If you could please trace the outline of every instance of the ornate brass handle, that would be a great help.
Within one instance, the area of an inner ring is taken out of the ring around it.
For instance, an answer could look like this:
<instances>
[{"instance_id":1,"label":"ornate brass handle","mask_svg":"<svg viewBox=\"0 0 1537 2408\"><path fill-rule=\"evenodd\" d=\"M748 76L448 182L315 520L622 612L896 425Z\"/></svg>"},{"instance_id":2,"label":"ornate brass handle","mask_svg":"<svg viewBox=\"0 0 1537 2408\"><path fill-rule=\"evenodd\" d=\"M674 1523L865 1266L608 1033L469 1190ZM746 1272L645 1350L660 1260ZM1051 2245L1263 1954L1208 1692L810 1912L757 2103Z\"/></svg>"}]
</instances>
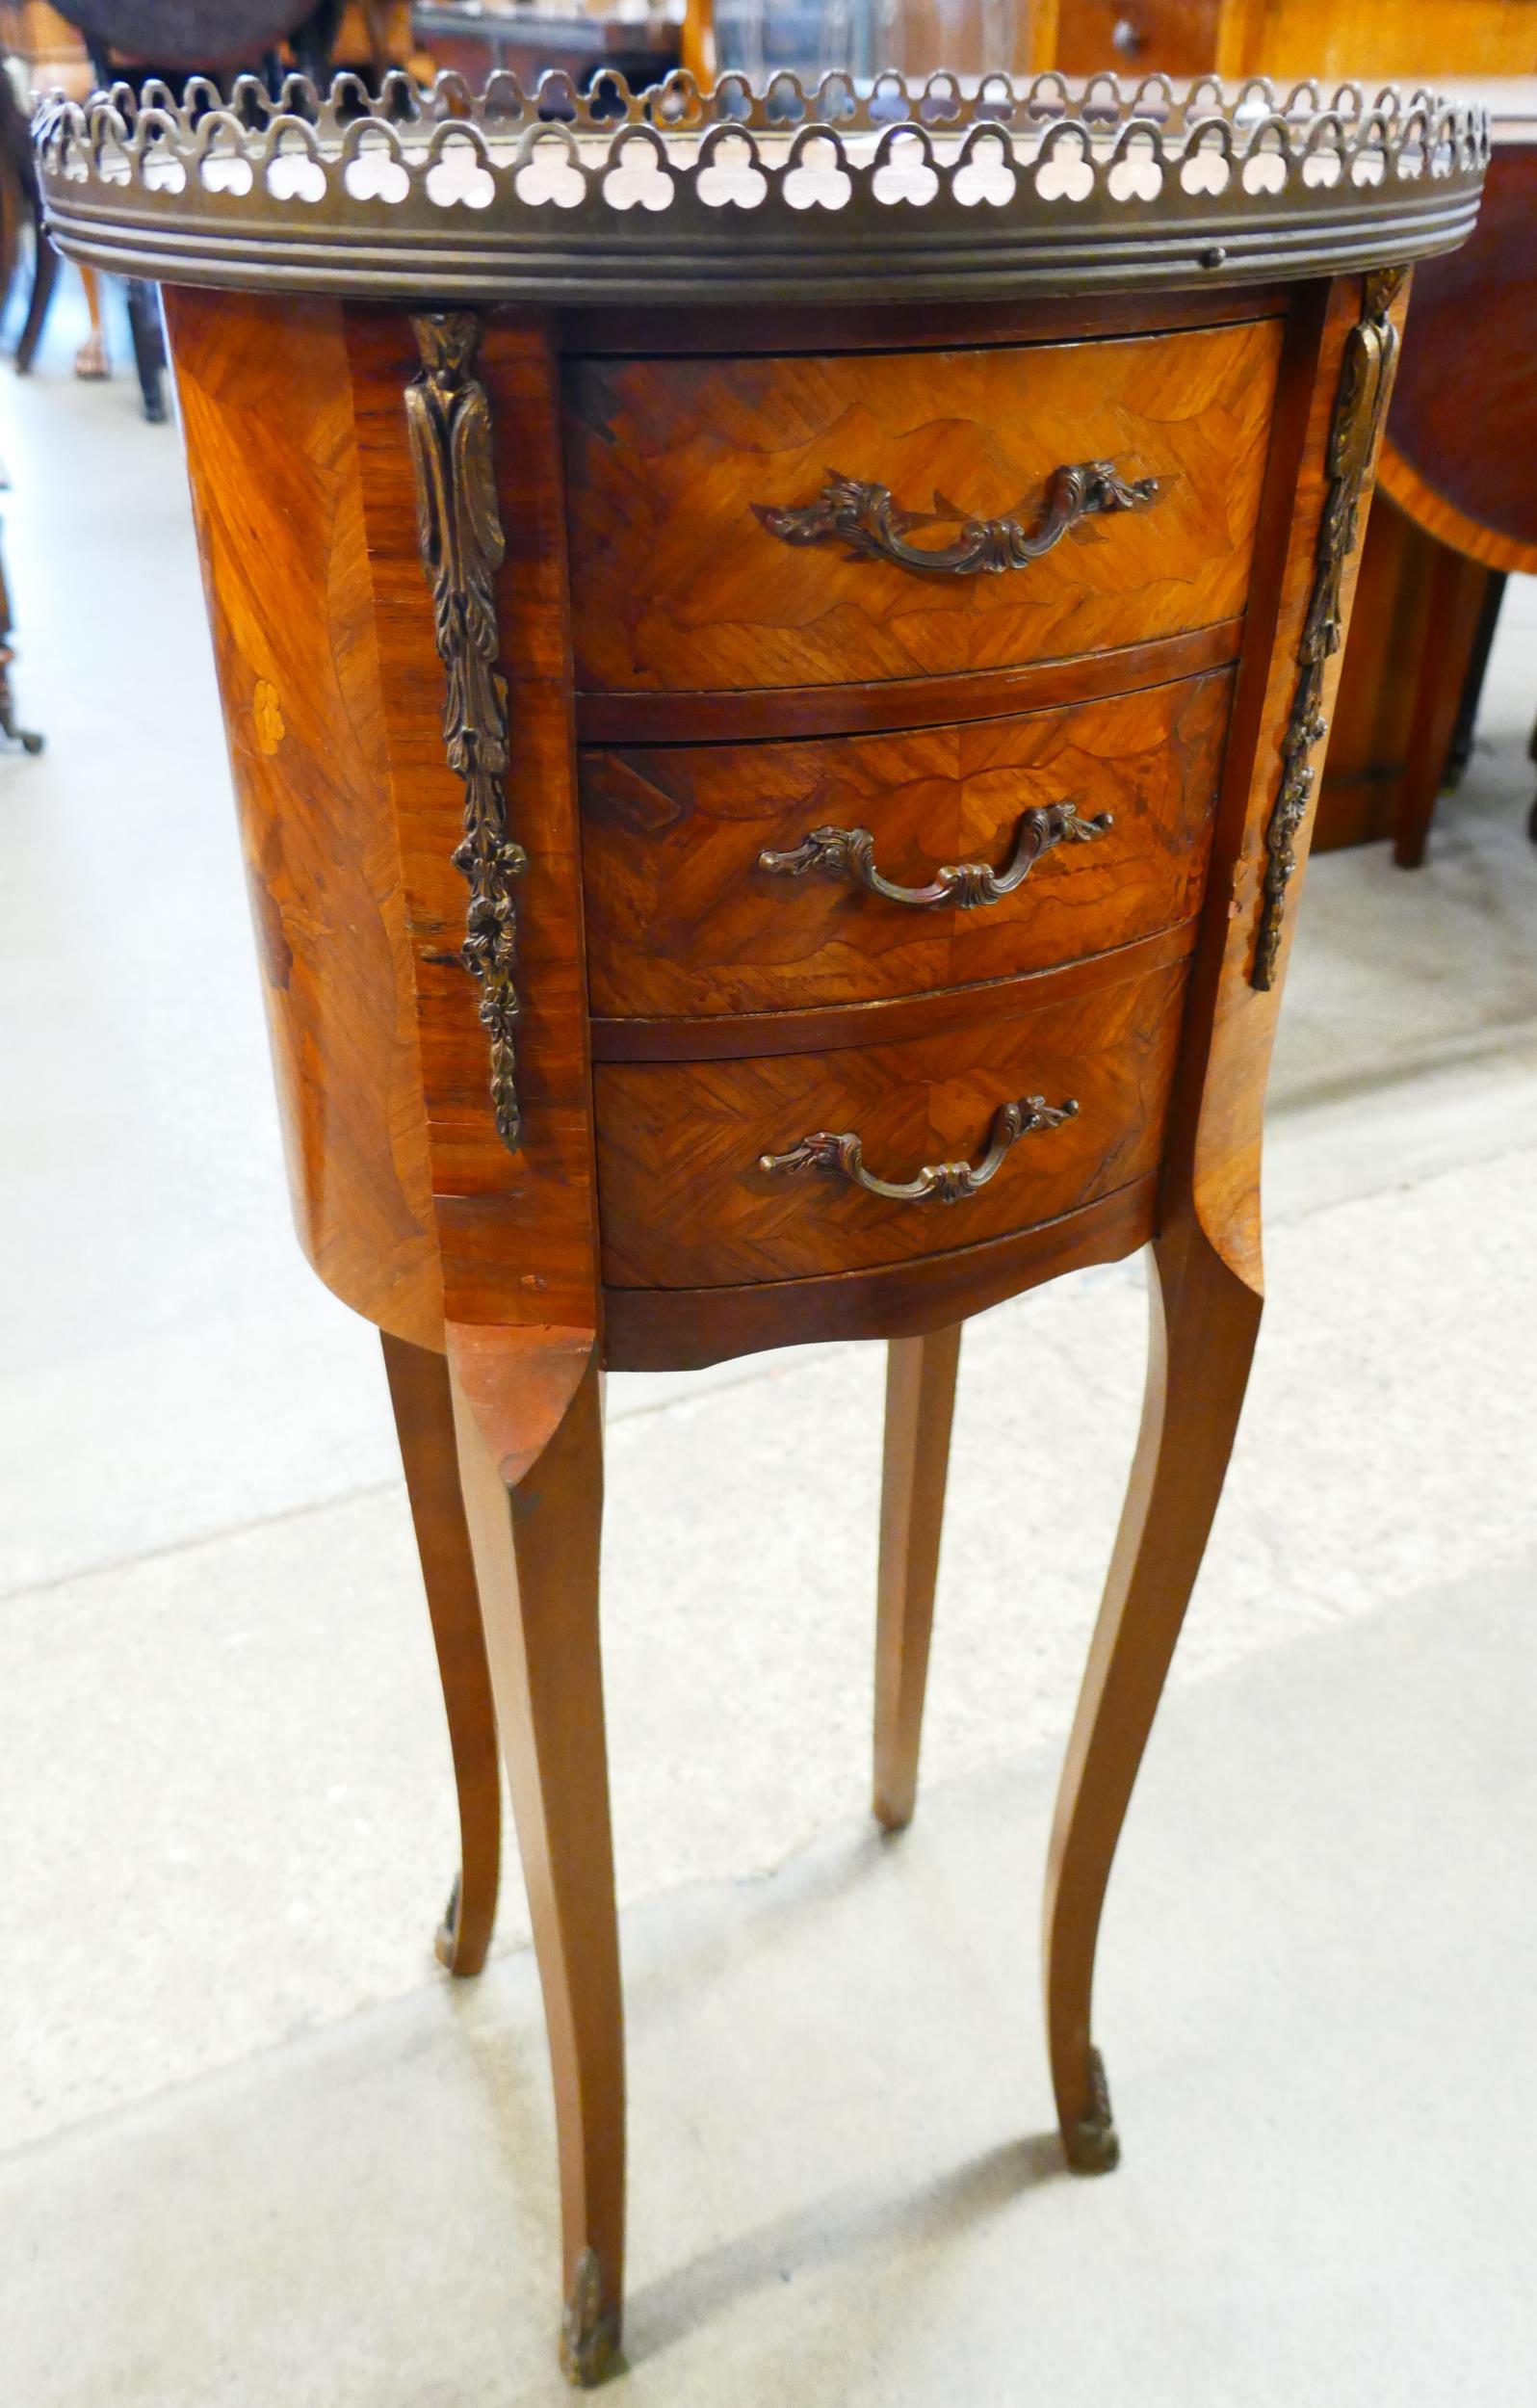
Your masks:
<instances>
[{"instance_id":1,"label":"ornate brass handle","mask_svg":"<svg viewBox=\"0 0 1537 2408\"><path fill-rule=\"evenodd\" d=\"M760 1156L759 1169L771 1174L795 1174L812 1170L827 1170L871 1193L895 1201L933 1200L952 1204L976 1194L993 1179L1017 1139L1031 1131L1055 1128L1078 1113L1078 1102L1070 1097L1059 1107L1048 1106L1042 1096L1030 1096L1003 1106L995 1115L986 1151L978 1164L951 1163L925 1166L909 1182L890 1182L865 1168L861 1139L854 1133L819 1132L808 1135L784 1153Z\"/></svg>"},{"instance_id":2,"label":"ornate brass handle","mask_svg":"<svg viewBox=\"0 0 1537 2408\"><path fill-rule=\"evenodd\" d=\"M870 892L897 903L923 909L951 907L966 910L992 903L1018 890L1041 856L1062 842L1088 842L1109 831L1114 822L1108 811L1081 818L1073 799L1043 806L1029 806L1019 817L1011 857L1001 871L979 862L940 867L930 884L909 888L884 878L873 861L874 837L868 828L826 825L814 829L791 851L765 850L758 857L760 870L795 877L817 870L847 877Z\"/></svg>"},{"instance_id":3,"label":"ornate brass handle","mask_svg":"<svg viewBox=\"0 0 1537 2408\"><path fill-rule=\"evenodd\" d=\"M832 539L843 539L852 557L881 559L915 572L962 576L1020 569L1052 549L1076 525L1088 516L1150 506L1159 491L1157 479L1124 480L1109 460L1059 466L1049 480L1045 511L1032 529L1012 513L989 521L970 517L936 491L931 513L900 510L886 487L850 479L831 470L817 502L799 509L753 504L754 512L768 531L785 542L802 546ZM904 540L911 530L959 521L960 537L950 545L929 548Z\"/></svg>"}]
</instances>

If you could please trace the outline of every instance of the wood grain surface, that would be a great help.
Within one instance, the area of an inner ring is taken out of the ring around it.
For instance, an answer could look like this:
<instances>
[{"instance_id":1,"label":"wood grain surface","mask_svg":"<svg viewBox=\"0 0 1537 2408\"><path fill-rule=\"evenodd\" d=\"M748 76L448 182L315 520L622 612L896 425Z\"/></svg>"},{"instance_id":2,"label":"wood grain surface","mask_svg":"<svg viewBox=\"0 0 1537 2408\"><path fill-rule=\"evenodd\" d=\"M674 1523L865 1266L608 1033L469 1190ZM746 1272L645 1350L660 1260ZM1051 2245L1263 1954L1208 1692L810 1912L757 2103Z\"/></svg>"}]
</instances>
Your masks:
<instances>
[{"instance_id":1,"label":"wood grain surface","mask_svg":"<svg viewBox=\"0 0 1537 2408\"><path fill-rule=\"evenodd\" d=\"M577 731L584 745L743 742L909 730L1098 699L1197 675L1236 662L1241 645L1242 617L1234 616L1170 637L1047 661L974 672L764 689L576 694Z\"/></svg>"},{"instance_id":2,"label":"wood grain surface","mask_svg":"<svg viewBox=\"0 0 1537 2408\"><path fill-rule=\"evenodd\" d=\"M730 1062L598 1064L594 1071L606 1281L612 1286L689 1287L836 1272L931 1255L1063 1216L1155 1168L1177 1046L1185 966L1179 964L976 1028L898 1043ZM758 1167L761 1154L786 1151L814 1131L857 1132L869 1169L891 1181L911 1179L926 1164L981 1158L995 1112L1008 1102L1036 1093L1055 1106L1076 1097L1078 1117L1021 1138L990 1184L961 1203L886 1201L821 1172L773 1173Z\"/></svg>"},{"instance_id":3,"label":"wood grain surface","mask_svg":"<svg viewBox=\"0 0 1537 2408\"><path fill-rule=\"evenodd\" d=\"M925 1334L970 1317L1011 1296L1085 1266L1122 1259L1152 1240L1157 1226L1157 1175L1152 1173L1058 1220L918 1260L837 1274L719 1287L671 1290L612 1288L605 1293L605 1360L615 1370L692 1370L755 1350L839 1339L885 1339Z\"/></svg>"},{"instance_id":4,"label":"wood grain surface","mask_svg":"<svg viewBox=\"0 0 1537 2408\"><path fill-rule=\"evenodd\" d=\"M1243 608L1281 331L1271 320L1208 330L1034 348L763 359L581 359L566 369L571 570L578 683L586 690L750 689L977 670L1152 639L1231 616ZM947 578L847 556L842 544L788 545L754 517L754 506L808 507L832 472L887 487L903 510L929 510L936 499L979 519L1021 510L1032 520L1058 466L1107 459L1126 478L1159 478L1160 496L1150 508L1086 520L1045 557L1007 574Z\"/></svg>"},{"instance_id":5,"label":"wood grain surface","mask_svg":"<svg viewBox=\"0 0 1537 2408\"><path fill-rule=\"evenodd\" d=\"M590 1024L594 1061L695 1061L824 1051L977 1030L989 1022L1012 1020L1037 1005L1093 993L1108 982L1134 977L1189 957L1196 946L1199 923L1192 918L1118 949L1044 971L858 1004L768 1012L669 1018L594 1018Z\"/></svg>"},{"instance_id":6,"label":"wood grain surface","mask_svg":"<svg viewBox=\"0 0 1537 2408\"><path fill-rule=\"evenodd\" d=\"M913 1816L962 1326L954 1323L930 1335L892 1340L888 1349L878 1566L872 1809L887 1830L903 1829Z\"/></svg>"},{"instance_id":7,"label":"wood grain surface","mask_svg":"<svg viewBox=\"0 0 1537 2408\"><path fill-rule=\"evenodd\" d=\"M1074 709L893 735L817 743L585 752L581 763L584 865L592 1008L605 1016L769 1011L922 992L1034 970L1118 946L1187 918L1197 907L1220 771L1231 678L1221 674ZM1015 891L976 908L913 908L818 869L793 877L759 866L764 850L789 851L822 824L873 831L877 868L889 879L921 887L946 863L1007 864L1022 813L1069 800L1082 819L1110 814L1108 831L1046 851Z\"/></svg>"},{"instance_id":8,"label":"wood grain surface","mask_svg":"<svg viewBox=\"0 0 1537 2408\"><path fill-rule=\"evenodd\" d=\"M349 1304L401 1339L440 1346L443 1313L406 903L394 817L379 658L341 308L325 301L274 301L168 288L166 301L210 621L255 930L296 1221L301 1244L320 1276Z\"/></svg>"}]
</instances>

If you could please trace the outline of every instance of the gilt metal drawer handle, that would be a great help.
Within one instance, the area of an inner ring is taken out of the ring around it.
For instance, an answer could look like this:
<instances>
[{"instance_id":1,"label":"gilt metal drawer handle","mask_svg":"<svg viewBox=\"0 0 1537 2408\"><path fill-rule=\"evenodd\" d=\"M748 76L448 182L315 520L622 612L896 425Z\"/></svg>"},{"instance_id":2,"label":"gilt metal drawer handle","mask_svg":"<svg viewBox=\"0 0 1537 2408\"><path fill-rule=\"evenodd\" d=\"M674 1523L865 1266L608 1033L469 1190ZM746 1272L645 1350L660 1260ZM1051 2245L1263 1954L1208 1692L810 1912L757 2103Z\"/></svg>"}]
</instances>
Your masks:
<instances>
[{"instance_id":1,"label":"gilt metal drawer handle","mask_svg":"<svg viewBox=\"0 0 1537 2408\"><path fill-rule=\"evenodd\" d=\"M981 862L942 866L928 884L910 888L887 879L874 865L874 837L868 828L826 825L812 830L795 849L786 851L764 850L758 857L761 871L795 877L818 871L847 877L871 893L897 903L922 909L951 907L967 910L995 903L1018 890L1040 858L1062 842L1087 843L1108 832L1114 822L1108 811L1082 818L1072 799L1042 806L1029 806L1019 817L1011 857L1001 871Z\"/></svg>"},{"instance_id":2,"label":"gilt metal drawer handle","mask_svg":"<svg viewBox=\"0 0 1537 2408\"><path fill-rule=\"evenodd\" d=\"M1124 480L1110 460L1059 466L1049 479L1045 510L1033 528L1012 513L989 521L971 517L936 491L932 512L899 510L888 488L830 472L817 502L799 509L753 504L755 513L773 536L794 546L842 539L852 557L881 559L915 572L963 576L1021 569L1055 547L1072 528L1089 516L1148 507L1159 494L1157 479ZM948 546L929 548L904 540L913 529L960 522L959 537Z\"/></svg>"},{"instance_id":3,"label":"gilt metal drawer handle","mask_svg":"<svg viewBox=\"0 0 1537 2408\"><path fill-rule=\"evenodd\" d=\"M1042 1096L1029 1096L1002 1107L994 1117L986 1151L978 1164L948 1163L924 1167L912 1181L889 1182L869 1171L864 1165L862 1141L856 1133L819 1132L808 1135L785 1153L761 1155L758 1167L766 1173L793 1175L814 1170L829 1171L871 1193L894 1201L934 1200L952 1204L976 1194L993 1179L1016 1141L1030 1131L1053 1129L1078 1114L1077 1099L1068 1099L1059 1107L1049 1106Z\"/></svg>"}]
</instances>

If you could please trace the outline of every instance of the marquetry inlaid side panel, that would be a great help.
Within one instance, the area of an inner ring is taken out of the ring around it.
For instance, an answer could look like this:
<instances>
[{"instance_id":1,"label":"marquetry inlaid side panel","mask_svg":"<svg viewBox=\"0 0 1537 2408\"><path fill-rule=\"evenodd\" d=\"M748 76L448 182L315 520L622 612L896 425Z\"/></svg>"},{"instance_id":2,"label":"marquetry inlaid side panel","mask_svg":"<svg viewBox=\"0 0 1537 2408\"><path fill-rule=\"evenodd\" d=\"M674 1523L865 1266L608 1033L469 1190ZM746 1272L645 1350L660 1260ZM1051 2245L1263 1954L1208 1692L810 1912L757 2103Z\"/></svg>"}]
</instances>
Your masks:
<instances>
[{"instance_id":1,"label":"marquetry inlaid side panel","mask_svg":"<svg viewBox=\"0 0 1537 2408\"><path fill-rule=\"evenodd\" d=\"M1264 1092L1279 1004L1313 830L1310 809L1293 837L1295 866L1280 917L1277 965L1271 986L1256 986L1254 974L1263 927L1267 848L1305 666L1310 610L1319 577L1318 533L1329 487L1328 454L1347 344L1369 308L1368 279L1346 277L1316 289L1294 324L1279 389L1271 465L1214 839L1203 929L1194 967L1168 1149L1164 1201L1189 1199L1207 1241L1237 1276L1258 1291L1262 1285L1259 1180ZM1343 565L1340 590L1341 648L1328 656L1321 684L1319 717L1331 718L1360 563L1360 544ZM1364 526L1375 464L1375 444L1366 461L1358 526ZM1408 290L1399 288L1390 316L1401 327Z\"/></svg>"},{"instance_id":2,"label":"marquetry inlaid side panel","mask_svg":"<svg viewBox=\"0 0 1537 2408\"><path fill-rule=\"evenodd\" d=\"M422 365L415 334L404 311L357 307L348 313L347 333L382 679L386 744L418 1007L431 1170L450 1321L593 1327L597 1307L596 1246L560 463L553 360L547 329L535 317L503 313L487 320L473 369L488 399L503 557L494 582L500 669L507 682L506 833L528 856L517 879L516 1085L521 1122L515 1147L504 1142L492 1106L488 1035L480 1019L481 989L461 961L468 904L466 880L453 859L464 828L465 791L450 761L444 734L445 671L434 639L433 604L419 544L416 485L406 436L404 392Z\"/></svg>"},{"instance_id":3,"label":"marquetry inlaid side panel","mask_svg":"<svg viewBox=\"0 0 1537 2408\"><path fill-rule=\"evenodd\" d=\"M184 422L195 508L299 1233L315 1269L345 1301L394 1333L423 1345L439 1340L442 1305L408 936L390 792L373 599L339 309L327 303L268 301L168 288L165 296Z\"/></svg>"}]
</instances>

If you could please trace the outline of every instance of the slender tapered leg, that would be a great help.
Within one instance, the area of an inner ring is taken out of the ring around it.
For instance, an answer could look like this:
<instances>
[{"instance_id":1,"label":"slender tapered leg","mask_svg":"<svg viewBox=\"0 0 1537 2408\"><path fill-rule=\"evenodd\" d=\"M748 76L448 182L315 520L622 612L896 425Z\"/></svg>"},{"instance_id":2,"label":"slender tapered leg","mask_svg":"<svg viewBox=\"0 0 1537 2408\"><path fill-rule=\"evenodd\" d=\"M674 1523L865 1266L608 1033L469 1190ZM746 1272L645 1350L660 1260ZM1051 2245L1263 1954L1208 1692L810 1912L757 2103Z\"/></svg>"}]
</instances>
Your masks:
<instances>
[{"instance_id":1,"label":"slender tapered leg","mask_svg":"<svg viewBox=\"0 0 1537 2408\"><path fill-rule=\"evenodd\" d=\"M460 1865L435 1942L438 1958L456 1976L475 1975L484 1963L494 1922L499 1885L501 1793L496 1722L481 1609L461 1491L449 1374L445 1356L381 1331L383 1352L443 1688L457 1793L461 1843Z\"/></svg>"},{"instance_id":2,"label":"slender tapered leg","mask_svg":"<svg viewBox=\"0 0 1537 2408\"><path fill-rule=\"evenodd\" d=\"M930 1335L889 1342L878 1581L874 1734L873 1812L887 1829L904 1828L914 1811L924 1706L961 1333L959 1323Z\"/></svg>"},{"instance_id":3,"label":"slender tapered leg","mask_svg":"<svg viewBox=\"0 0 1537 2408\"><path fill-rule=\"evenodd\" d=\"M1150 1367L1138 1449L1068 1749L1050 1850L1045 1911L1046 2008L1053 2076L1063 2142L1071 2164L1084 2172L1108 2171L1120 2154L1103 2066L1091 2037L1091 1996L1097 1935L1109 1871L1128 1804L1221 1490L1246 1385L1262 1307L1261 1296L1217 1255L1192 1217L1152 1249Z\"/></svg>"},{"instance_id":4,"label":"slender tapered leg","mask_svg":"<svg viewBox=\"0 0 1537 2408\"><path fill-rule=\"evenodd\" d=\"M479 1341L474 1360L451 1348L461 1479L485 1623L498 1717L521 1850L549 2030L560 2169L565 2311L560 2352L567 2375L585 2385L599 2380L617 2347L621 2324L624 2230L624 2043L598 1628L599 1548L602 1497L602 1420L599 1374L590 1356L562 1390L536 1358L497 1360L493 1345ZM521 1384L530 1401L525 1406L508 1389Z\"/></svg>"}]
</instances>

